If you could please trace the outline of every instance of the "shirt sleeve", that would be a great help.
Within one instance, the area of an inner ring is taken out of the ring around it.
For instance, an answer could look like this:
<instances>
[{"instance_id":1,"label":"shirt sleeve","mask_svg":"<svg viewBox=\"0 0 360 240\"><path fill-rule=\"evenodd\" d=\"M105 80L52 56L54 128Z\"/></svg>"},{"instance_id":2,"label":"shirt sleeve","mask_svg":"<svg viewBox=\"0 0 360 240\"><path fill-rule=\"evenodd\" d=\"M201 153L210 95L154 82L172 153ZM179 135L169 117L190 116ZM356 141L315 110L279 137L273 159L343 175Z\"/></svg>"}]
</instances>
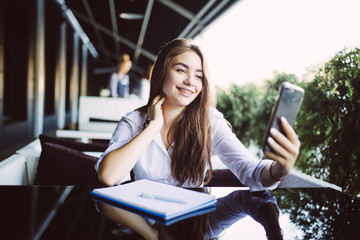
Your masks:
<instances>
[{"instance_id":1,"label":"shirt sleeve","mask_svg":"<svg viewBox=\"0 0 360 240\"><path fill-rule=\"evenodd\" d=\"M131 112L127 114L126 114L119 122L113 134L108 147L105 151L100 157L94 166L96 171L98 172L99 165L100 163L106 155L114 150L119 148L125 145L126 144L138 134L142 129L140 125L136 122L138 119L136 112Z\"/></svg>"},{"instance_id":2,"label":"shirt sleeve","mask_svg":"<svg viewBox=\"0 0 360 240\"><path fill-rule=\"evenodd\" d=\"M251 192L252 191L270 190L276 188L279 183L277 183L269 187L263 187L261 179L261 172L266 165L272 162L272 160L260 160L254 157L240 141L233 132L221 113L216 110L216 111L211 120L213 152L212 154L217 155L224 165L229 168L242 184L249 187Z\"/></svg>"}]
</instances>

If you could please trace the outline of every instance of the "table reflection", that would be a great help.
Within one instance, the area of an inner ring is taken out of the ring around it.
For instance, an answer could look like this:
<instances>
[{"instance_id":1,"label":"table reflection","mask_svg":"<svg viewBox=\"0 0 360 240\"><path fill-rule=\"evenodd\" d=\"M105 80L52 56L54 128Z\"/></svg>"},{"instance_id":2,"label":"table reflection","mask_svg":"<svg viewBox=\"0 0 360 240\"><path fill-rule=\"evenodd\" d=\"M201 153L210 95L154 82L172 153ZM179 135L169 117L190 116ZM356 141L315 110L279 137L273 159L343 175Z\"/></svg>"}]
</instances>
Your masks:
<instances>
[{"instance_id":1,"label":"table reflection","mask_svg":"<svg viewBox=\"0 0 360 240\"><path fill-rule=\"evenodd\" d=\"M360 200L330 188L296 188L276 189L270 192L263 192L251 193L240 188L222 187L210 187L211 194L217 196L218 206L215 212L184 220L168 226L157 223L150 219L140 217L145 223L164 239L197 239L210 238L218 235L220 240L247 239L266 239L266 228L277 229L278 223L284 233L283 239L289 240L350 239L358 239L360 235ZM140 234L121 225L121 219L115 219L118 214L111 208L106 212L105 208L94 208L94 202L90 193L94 187L25 186L0 186L0 239L38 239L42 240L85 239L93 240L104 239L145 239ZM276 209L280 209L279 218L273 206L265 203L273 203ZM114 215L108 217L109 212Z\"/></svg>"},{"instance_id":2,"label":"table reflection","mask_svg":"<svg viewBox=\"0 0 360 240\"><path fill-rule=\"evenodd\" d=\"M192 218L167 226L157 223L151 219L140 217L147 225L145 225L164 239L202 239L211 238L218 235L220 240L247 239L266 239L266 228L276 229L279 224L283 232L283 239L290 240L327 240L358 239L360 235L360 200L330 188L296 188L276 189L270 192L263 192L251 193L245 189L228 187L210 187L211 194L217 196L218 204L216 211ZM89 240L144 239L141 234L124 227L116 208L103 206L96 208L90 193L94 187L25 186L0 186L0 239L11 239L70 240L85 239ZM278 217L278 210L273 209L281 209ZM145 229L141 227L138 231Z\"/></svg>"},{"instance_id":3,"label":"table reflection","mask_svg":"<svg viewBox=\"0 0 360 240\"><path fill-rule=\"evenodd\" d=\"M119 235L124 236L128 236L139 235L146 239L211 239L215 239L220 236L224 231L243 218L249 216L264 227L268 239L282 239L282 231L279 222L279 209L277 203L276 198L266 191L256 192L252 192L241 190L236 190L225 196L217 199L216 210L210 213L182 220L168 226L158 222L150 218L140 216L127 210L94 200L97 210L107 218L118 224L118 227L115 232ZM195 189L198 191L204 191L204 189Z\"/></svg>"},{"instance_id":4,"label":"table reflection","mask_svg":"<svg viewBox=\"0 0 360 240\"><path fill-rule=\"evenodd\" d=\"M291 230L288 226L287 232L296 231L297 234L287 239L301 239L312 240L325 239L329 240L350 239L358 239L360 235L360 200L330 188L309 188L307 189L277 189L271 193L278 199L278 204L281 210L281 214L289 219L290 223L294 226Z\"/></svg>"}]
</instances>

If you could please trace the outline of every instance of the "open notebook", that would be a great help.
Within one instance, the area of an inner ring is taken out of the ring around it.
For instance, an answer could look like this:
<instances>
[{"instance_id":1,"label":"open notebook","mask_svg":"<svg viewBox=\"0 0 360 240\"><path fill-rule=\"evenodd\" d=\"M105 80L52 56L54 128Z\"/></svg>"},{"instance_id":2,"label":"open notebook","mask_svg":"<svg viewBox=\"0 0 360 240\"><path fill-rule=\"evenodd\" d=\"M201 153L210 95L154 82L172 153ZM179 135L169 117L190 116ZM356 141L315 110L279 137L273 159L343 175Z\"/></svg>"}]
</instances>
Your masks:
<instances>
[{"instance_id":1,"label":"open notebook","mask_svg":"<svg viewBox=\"0 0 360 240\"><path fill-rule=\"evenodd\" d=\"M144 216L152 218L167 225L176 221L186 218L206 213L215 210L216 197L212 195L205 193L156 182L154 181L144 179L118 186L94 189L91 193L95 199L108 203Z\"/></svg>"}]
</instances>

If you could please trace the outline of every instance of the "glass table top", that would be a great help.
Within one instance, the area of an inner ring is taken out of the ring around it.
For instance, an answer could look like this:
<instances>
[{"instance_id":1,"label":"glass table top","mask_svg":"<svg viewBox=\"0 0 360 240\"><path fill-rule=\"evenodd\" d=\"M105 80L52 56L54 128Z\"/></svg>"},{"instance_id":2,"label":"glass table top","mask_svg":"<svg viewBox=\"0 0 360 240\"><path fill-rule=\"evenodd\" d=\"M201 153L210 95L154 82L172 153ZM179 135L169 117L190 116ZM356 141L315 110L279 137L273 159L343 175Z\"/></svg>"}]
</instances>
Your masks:
<instances>
[{"instance_id":1,"label":"glass table top","mask_svg":"<svg viewBox=\"0 0 360 240\"><path fill-rule=\"evenodd\" d=\"M163 230L172 239L181 239L185 236L189 239L198 239L200 228L204 236L211 237L217 235L219 239L266 239L266 233L264 225L270 225L278 223L283 232L283 239L358 239L360 231L360 200L352 197L330 188L281 188L268 192L251 193L244 188L232 187L213 187L206 189L218 199L217 207L214 212L194 217L166 226L157 223L152 219L144 218L151 225ZM139 235L128 229L113 216L108 216L91 197L92 187L54 186L0 186L0 239L141 239ZM262 209L263 202L272 202L280 214L274 216L275 211ZM111 210L112 214L118 210ZM204 222L208 223L205 228Z\"/></svg>"}]
</instances>

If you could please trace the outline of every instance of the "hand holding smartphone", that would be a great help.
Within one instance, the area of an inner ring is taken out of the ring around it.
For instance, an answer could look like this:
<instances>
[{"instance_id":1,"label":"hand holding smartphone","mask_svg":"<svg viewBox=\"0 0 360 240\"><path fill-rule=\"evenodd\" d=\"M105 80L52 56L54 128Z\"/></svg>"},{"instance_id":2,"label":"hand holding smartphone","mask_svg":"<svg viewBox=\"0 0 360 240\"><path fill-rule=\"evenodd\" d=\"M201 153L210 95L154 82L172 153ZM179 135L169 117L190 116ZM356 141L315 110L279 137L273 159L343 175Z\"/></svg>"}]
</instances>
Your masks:
<instances>
[{"instance_id":1,"label":"hand holding smartphone","mask_svg":"<svg viewBox=\"0 0 360 240\"><path fill-rule=\"evenodd\" d=\"M285 117L291 126L293 126L301 104L303 97L304 93L304 89L300 87L290 83L284 82L281 87L270 117L265 137L262 148L263 152L274 152L268 144L267 140L270 136L270 129L274 128L278 130L286 136L285 132L281 126L281 117Z\"/></svg>"}]
</instances>

